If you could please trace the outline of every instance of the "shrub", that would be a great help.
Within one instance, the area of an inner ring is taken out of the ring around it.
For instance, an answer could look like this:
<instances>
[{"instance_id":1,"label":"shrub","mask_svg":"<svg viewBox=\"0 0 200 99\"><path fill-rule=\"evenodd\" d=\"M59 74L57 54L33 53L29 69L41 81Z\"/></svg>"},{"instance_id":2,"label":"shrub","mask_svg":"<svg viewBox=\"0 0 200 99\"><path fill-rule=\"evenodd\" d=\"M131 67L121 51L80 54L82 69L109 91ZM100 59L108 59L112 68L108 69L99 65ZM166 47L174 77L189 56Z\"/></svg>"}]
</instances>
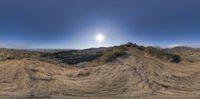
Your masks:
<instances>
[{"instance_id":1,"label":"shrub","mask_svg":"<svg viewBox=\"0 0 200 99\"><path fill-rule=\"evenodd\" d=\"M128 42L128 43L124 45L127 47L136 47L137 46L135 42L134 44L130 42Z\"/></svg>"},{"instance_id":2,"label":"shrub","mask_svg":"<svg viewBox=\"0 0 200 99\"><path fill-rule=\"evenodd\" d=\"M143 46L139 46L137 47L139 50L143 50L141 51L145 50L145 47Z\"/></svg>"},{"instance_id":3,"label":"shrub","mask_svg":"<svg viewBox=\"0 0 200 99\"><path fill-rule=\"evenodd\" d=\"M145 51L145 47L144 46L140 46L135 43L128 42L128 43L123 46L129 47L133 47L143 51L144 49Z\"/></svg>"},{"instance_id":4,"label":"shrub","mask_svg":"<svg viewBox=\"0 0 200 99\"><path fill-rule=\"evenodd\" d=\"M104 54L101 58L104 62L108 62L124 54L125 53L124 50L120 49L116 49L109 51L104 53Z\"/></svg>"},{"instance_id":5,"label":"shrub","mask_svg":"<svg viewBox=\"0 0 200 99\"><path fill-rule=\"evenodd\" d=\"M147 47L146 49L148 54L149 54L157 58L161 59L165 59L171 61L169 62L173 62L177 63L181 61L182 59L180 56L173 53L169 51L166 51L160 48L151 47Z\"/></svg>"},{"instance_id":6,"label":"shrub","mask_svg":"<svg viewBox=\"0 0 200 99\"><path fill-rule=\"evenodd\" d=\"M174 62L177 63L181 61L182 59L179 55L173 54L169 54L169 58L171 59L170 62Z\"/></svg>"},{"instance_id":7,"label":"shrub","mask_svg":"<svg viewBox=\"0 0 200 99\"><path fill-rule=\"evenodd\" d=\"M14 56L10 55L7 55L6 58L7 60L11 60L14 59Z\"/></svg>"},{"instance_id":8,"label":"shrub","mask_svg":"<svg viewBox=\"0 0 200 99\"><path fill-rule=\"evenodd\" d=\"M93 66L102 65L113 60L114 59L121 56L125 54L125 50L126 50L125 46L121 45L123 46L114 47L107 51L103 53L103 55L96 60L92 61L91 65Z\"/></svg>"}]
</instances>

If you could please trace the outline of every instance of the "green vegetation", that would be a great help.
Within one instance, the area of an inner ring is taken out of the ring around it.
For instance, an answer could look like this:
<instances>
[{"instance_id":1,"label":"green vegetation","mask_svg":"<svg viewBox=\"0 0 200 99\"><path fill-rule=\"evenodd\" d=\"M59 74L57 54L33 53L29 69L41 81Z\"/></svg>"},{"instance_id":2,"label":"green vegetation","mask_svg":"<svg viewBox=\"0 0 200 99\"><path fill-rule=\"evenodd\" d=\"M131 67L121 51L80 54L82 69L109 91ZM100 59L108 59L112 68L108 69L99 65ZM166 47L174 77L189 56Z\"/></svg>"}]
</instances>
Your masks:
<instances>
[{"instance_id":1,"label":"green vegetation","mask_svg":"<svg viewBox=\"0 0 200 99\"><path fill-rule=\"evenodd\" d=\"M91 61L101 56L102 55L101 52L95 51L97 52L91 52L86 50L82 51L78 50L73 50L69 51L65 51L53 53L44 53L42 57L45 59L51 59L56 61L59 62L70 64L75 64L88 61Z\"/></svg>"},{"instance_id":2,"label":"green vegetation","mask_svg":"<svg viewBox=\"0 0 200 99\"><path fill-rule=\"evenodd\" d=\"M164 50L164 49L152 47L146 47L146 52L150 55L160 59L169 60L170 62L174 62L177 63L181 61L182 59L180 56L169 51Z\"/></svg>"},{"instance_id":3,"label":"green vegetation","mask_svg":"<svg viewBox=\"0 0 200 99\"><path fill-rule=\"evenodd\" d=\"M135 43L128 42L128 43L123 46L125 46L131 48L136 48L143 51L145 50L145 47L144 46L140 46Z\"/></svg>"},{"instance_id":4,"label":"green vegetation","mask_svg":"<svg viewBox=\"0 0 200 99\"><path fill-rule=\"evenodd\" d=\"M91 66L103 65L104 64L111 61L116 58L121 56L124 55L126 50L127 50L125 46L121 45L121 46L112 47L110 50L103 52L102 56L95 60L90 63Z\"/></svg>"},{"instance_id":5,"label":"green vegetation","mask_svg":"<svg viewBox=\"0 0 200 99\"><path fill-rule=\"evenodd\" d=\"M108 62L111 61L116 58L125 54L125 50L126 50L124 46L118 46L120 47L113 48L110 50L105 52L100 59L104 62Z\"/></svg>"},{"instance_id":6,"label":"green vegetation","mask_svg":"<svg viewBox=\"0 0 200 99\"><path fill-rule=\"evenodd\" d=\"M168 61L177 63L181 61L182 59L179 55L175 54L172 52L168 50L162 49L158 47L151 47L153 46L149 47L140 46L135 43L127 42L129 43L125 44L125 46L131 48L135 48L141 51L144 51L148 53L146 54L148 54L159 59L164 60L168 60Z\"/></svg>"},{"instance_id":7,"label":"green vegetation","mask_svg":"<svg viewBox=\"0 0 200 99\"><path fill-rule=\"evenodd\" d=\"M178 55L174 54L174 51L170 49L163 49L156 47L146 47L135 44L137 43L132 43L130 42L128 43L123 45L111 47L104 48L106 47L96 48L94 48L82 50L67 50L51 52L51 51L42 52L25 50L4 49L0 49L0 61L18 59L27 59L34 60L49 61L57 63L70 64L87 63L92 66L95 66L105 64L105 63L113 61L114 59L123 55L124 55L126 50L137 51L132 53L136 53L141 56L142 54L143 56L146 52L149 56L154 57L162 60L166 60L171 62L175 62L177 63L181 61L182 59L183 58Z\"/></svg>"}]
</instances>

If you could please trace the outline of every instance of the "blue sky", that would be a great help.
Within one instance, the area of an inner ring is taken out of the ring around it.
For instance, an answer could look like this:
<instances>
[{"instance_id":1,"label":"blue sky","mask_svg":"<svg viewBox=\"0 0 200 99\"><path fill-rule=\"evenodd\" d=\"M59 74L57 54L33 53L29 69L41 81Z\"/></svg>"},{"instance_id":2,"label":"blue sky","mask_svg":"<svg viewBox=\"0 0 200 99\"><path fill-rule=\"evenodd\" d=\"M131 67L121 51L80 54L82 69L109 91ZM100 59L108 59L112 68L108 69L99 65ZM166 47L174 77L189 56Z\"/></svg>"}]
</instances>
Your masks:
<instances>
[{"instance_id":1,"label":"blue sky","mask_svg":"<svg viewBox=\"0 0 200 99\"><path fill-rule=\"evenodd\" d=\"M0 0L0 47L19 48L84 48L104 46L110 46L122 44L128 42L135 42L144 45L155 45L163 47L167 47L175 45L184 45L196 47L200 47L200 15L199 11L200 7L200 0ZM95 36L99 33L105 34L105 40L100 43L95 41Z\"/></svg>"}]
</instances>

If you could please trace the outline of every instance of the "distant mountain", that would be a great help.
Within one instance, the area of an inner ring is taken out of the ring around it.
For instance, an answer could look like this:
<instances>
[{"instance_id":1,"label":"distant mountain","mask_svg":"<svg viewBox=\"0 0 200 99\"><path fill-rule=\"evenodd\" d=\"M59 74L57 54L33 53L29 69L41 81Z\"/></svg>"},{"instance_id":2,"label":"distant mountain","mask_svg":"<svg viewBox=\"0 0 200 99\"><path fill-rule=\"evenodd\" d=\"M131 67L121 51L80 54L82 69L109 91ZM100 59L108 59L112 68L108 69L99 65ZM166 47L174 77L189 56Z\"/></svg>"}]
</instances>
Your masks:
<instances>
[{"instance_id":1,"label":"distant mountain","mask_svg":"<svg viewBox=\"0 0 200 99\"><path fill-rule=\"evenodd\" d=\"M30 51L43 52L56 52L65 51L74 50L72 49L26 49L24 50Z\"/></svg>"}]
</instances>

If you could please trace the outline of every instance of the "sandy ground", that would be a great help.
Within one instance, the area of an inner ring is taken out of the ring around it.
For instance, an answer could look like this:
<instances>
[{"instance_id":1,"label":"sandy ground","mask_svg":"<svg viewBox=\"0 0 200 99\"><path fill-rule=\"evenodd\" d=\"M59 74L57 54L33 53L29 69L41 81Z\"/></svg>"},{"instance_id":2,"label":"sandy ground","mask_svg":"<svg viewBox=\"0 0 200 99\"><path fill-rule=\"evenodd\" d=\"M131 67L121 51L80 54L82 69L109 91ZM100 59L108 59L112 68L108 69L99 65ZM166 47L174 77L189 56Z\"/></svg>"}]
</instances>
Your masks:
<instances>
[{"instance_id":1,"label":"sandy ground","mask_svg":"<svg viewBox=\"0 0 200 99\"><path fill-rule=\"evenodd\" d=\"M129 55L131 56L121 57L110 63L101 66L80 68L72 67L61 67L54 64L39 61L23 60L13 60L0 62L0 97L3 98L57 98L76 99L80 98L87 99L153 99L200 99L200 62L190 63L182 63L178 64L168 63L156 60L149 58L139 57L136 55Z\"/></svg>"},{"instance_id":2,"label":"sandy ground","mask_svg":"<svg viewBox=\"0 0 200 99\"><path fill-rule=\"evenodd\" d=\"M162 96L158 97L160 96L150 97L134 97L130 96L116 97L72 97L66 96L68 97L56 96L41 97L22 97L8 96L1 96L1 99L37 99L35 98L40 99L199 99L200 97L196 96L195 98L194 96L188 97L190 96L185 97L181 96L183 97L169 97L171 96L167 97L169 96L164 97Z\"/></svg>"}]
</instances>

